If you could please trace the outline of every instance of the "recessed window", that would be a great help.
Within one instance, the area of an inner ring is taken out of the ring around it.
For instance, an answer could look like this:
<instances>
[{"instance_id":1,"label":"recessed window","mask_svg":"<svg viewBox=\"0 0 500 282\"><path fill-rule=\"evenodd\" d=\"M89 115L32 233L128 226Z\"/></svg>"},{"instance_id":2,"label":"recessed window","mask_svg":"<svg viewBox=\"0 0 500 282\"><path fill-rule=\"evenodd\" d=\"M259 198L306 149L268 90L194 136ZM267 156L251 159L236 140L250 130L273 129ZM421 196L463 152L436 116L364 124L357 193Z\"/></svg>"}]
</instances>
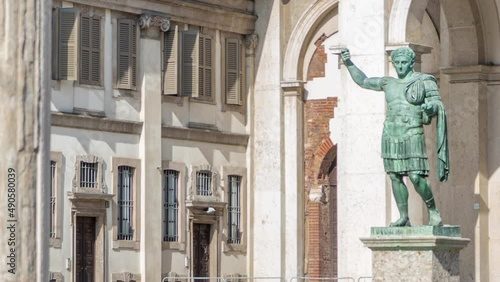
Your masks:
<instances>
[{"instance_id":1,"label":"recessed window","mask_svg":"<svg viewBox=\"0 0 500 282\"><path fill-rule=\"evenodd\" d=\"M117 189L118 193L118 199L117 203L118 213L117 223L118 231L118 240L133 240L133 236L134 228L133 224L134 194L133 185L134 181L133 177L134 173L134 168L127 166L118 166L118 185Z\"/></svg>"},{"instance_id":2,"label":"recessed window","mask_svg":"<svg viewBox=\"0 0 500 282\"><path fill-rule=\"evenodd\" d=\"M196 173L196 195L205 196L212 196L212 172L208 171L199 171L197 172Z\"/></svg>"},{"instance_id":3,"label":"recessed window","mask_svg":"<svg viewBox=\"0 0 500 282\"><path fill-rule=\"evenodd\" d=\"M50 181L51 185L50 192L50 224L49 237L51 238L55 238L56 236L56 194L57 196L56 189L56 162L51 160L50 165Z\"/></svg>"},{"instance_id":4,"label":"recessed window","mask_svg":"<svg viewBox=\"0 0 500 282\"><path fill-rule=\"evenodd\" d=\"M87 162L81 161L80 164L80 187L85 188L97 188L98 182L97 184L98 163L96 162L90 163L92 162Z\"/></svg>"},{"instance_id":5,"label":"recessed window","mask_svg":"<svg viewBox=\"0 0 500 282\"><path fill-rule=\"evenodd\" d=\"M229 175L228 178L228 229L227 244L241 244L241 231L240 233L241 225L241 202L240 204L241 183L242 177L238 175Z\"/></svg>"},{"instance_id":6,"label":"recessed window","mask_svg":"<svg viewBox=\"0 0 500 282\"><path fill-rule=\"evenodd\" d=\"M164 173L163 201L164 214L163 217L163 241L168 242L174 242L178 241L178 210L179 206L178 197L178 190L179 172L174 170L165 170Z\"/></svg>"}]
</instances>

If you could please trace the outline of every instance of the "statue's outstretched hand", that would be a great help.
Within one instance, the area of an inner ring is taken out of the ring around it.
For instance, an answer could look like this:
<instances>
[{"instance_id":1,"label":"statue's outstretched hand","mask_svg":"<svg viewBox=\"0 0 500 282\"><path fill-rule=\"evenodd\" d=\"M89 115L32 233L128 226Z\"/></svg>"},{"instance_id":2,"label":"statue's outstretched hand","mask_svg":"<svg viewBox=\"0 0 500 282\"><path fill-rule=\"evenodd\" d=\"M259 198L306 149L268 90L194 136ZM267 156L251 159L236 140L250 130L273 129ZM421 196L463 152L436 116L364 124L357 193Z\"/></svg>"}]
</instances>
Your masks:
<instances>
[{"instance_id":1,"label":"statue's outstretched hand","mask_svg":"<svg viewBox=\"0 0 500 282\"><path fill-rule=\"evenodd\" d=\"M345 48L342 48L341 51L341 57L344 64L345 64L350 61L351 57L349 49Z\"/></svg>"}]
</instances>

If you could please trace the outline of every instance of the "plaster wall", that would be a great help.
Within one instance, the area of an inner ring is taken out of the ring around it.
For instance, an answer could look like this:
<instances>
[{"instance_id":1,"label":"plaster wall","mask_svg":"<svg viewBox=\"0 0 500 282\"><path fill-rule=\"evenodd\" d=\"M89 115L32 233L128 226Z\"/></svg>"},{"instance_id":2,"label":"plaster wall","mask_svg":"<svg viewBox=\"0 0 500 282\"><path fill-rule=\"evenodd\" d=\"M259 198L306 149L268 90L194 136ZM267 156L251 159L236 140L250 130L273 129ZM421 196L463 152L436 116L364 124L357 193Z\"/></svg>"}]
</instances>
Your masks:
<instances>
[{"instance_id":1,"label":"plaster wall","mask_svg":"<svg viewBox=\"0 0 500 282\"><path fill-rule=\"evenodd\" d=\"M60 210L62 222L61 231L61 248L50 248L50 272L60 272L64 275L65 281L71 281L74 269L66 270L65 266L67 257L73 260L72 246L73 242L72 238L73 234L70 223L71 217L71 203L66 196L67 192L72 191L72 183L75 172L75 157L79 155L92 154L103 158L104 179L106 188L110 191L112 183L111 176L111 158L117 156L127 158L138 158L138 150L139 136L132 135L109 133L103 134L102 132L69 128L55 127L51 127L51 152L61 152L63 156L63 160L61 177L62 189L60 196L62 206ZM127 271L133 273L140 273L138 260L139 256L138 251L128 250L117 250L109 248L107 252L106 264L108 273ZM106 245L112 245L111 238L113 238L112 229L112 210L107 208L106 215Z\"/></svg>"}]
</instances>

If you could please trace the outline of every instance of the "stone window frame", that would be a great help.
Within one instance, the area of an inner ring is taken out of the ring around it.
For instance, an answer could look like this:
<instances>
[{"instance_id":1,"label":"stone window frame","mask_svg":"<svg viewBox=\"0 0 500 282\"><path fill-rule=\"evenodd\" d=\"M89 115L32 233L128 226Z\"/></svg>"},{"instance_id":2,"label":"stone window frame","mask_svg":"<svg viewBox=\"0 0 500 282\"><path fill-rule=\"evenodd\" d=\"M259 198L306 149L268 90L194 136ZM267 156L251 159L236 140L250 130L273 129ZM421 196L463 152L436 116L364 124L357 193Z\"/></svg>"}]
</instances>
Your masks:
<instances>
[{"instance_id":1,"label":"stone window frame","mask_svg":"<svg viewBox=\"0 0 500 282\"><path fill-rule=\"evenodd\" d=\"M77 155L75 158L75 171L72 186L73 184L73 192L86 193L90 193L99 194L106 193L106 187L104 182L103 163L103 158L90 154L85 155ZM98 167L97 176L97 188L80 187L80 168L81 162L96 163Z\"/></svg>"},{"instance_id":2,"label":"stone window frame","mask_svg":"<svg viewBox=\"0 0 500 282\"><path fill-rule=\"evenodd\" d=\"M186 171L187 173L186 165L183 163L171 161L162 161L162 169L161 173L162 177L162 192L164 185L164 170L174 170L179 172L178 182L178 200L179 204L178 209L178 241L174 242L162 241L162 249L167 249L185 251L186 249L186 204L185 206L186 198ZM164 211L162 210L162 223L163 225L163 217ZM163 196L162 194L162 209L163 209ZM163 227L162 225L162 237L163 239Z\"/></svg>"},{"instance_id":3,"label":"stone window frame","mask_svg":"<svg viewBox=\"0 0 500 282\"><path fill-rule=\"evenodd\" d=\"M241 240L239 244L227 244L228 226L228 218L227 205L223 216L223 221L222 232L224 240L222 240L223 248L223 253L234 252L246 253L248 232L247 231L247 220L248 216L247 207L248 193L247 186L247 169L243 167L222 166L221 170L222 174L221 176L222 180L220 185L222 192L222 200L228 203L228 176L232 175L236 175L241 176L240 197L240 220Z\"/></svg>"},{"instance_id":4,"label":"stone window frame","mask_svg":"<svg viewBox=\"0 0 500 282\"><path fill-rule=\"evenodd\" d=\"M62 228L61 229L62 223L62 218L63 218L62 214L63 210L62 208L63 194L62 175L63 171L62 168L63 156L61 152L50 152L50 161L55 161L56 165L55 174L55 215L54 219L55 229L54 231L56 236L49 238L49 246L56 248L61 248Z\"/></svg>"},{"instance_id":5,"label":"stone window frame","mask_svg":"<svg viewBox=\"0 0 500 282\"><path fill-rule=\"evenodd\" d=\"M208 201L212 201L217 202L221 200L221 193L219 185L218 187L219 181L219 177L220 177L219 173L212 165L206 164L201 164L197 165L192 165L190 171L190 182L188 194L188 200L195 201L201 201L205 202ZM200 171L208 171L212 173L211 185L212 191L212 196L208 196L196 195L196 188L197 178L196 173Z\"/></svg>"},{"instance_id":6,"label":"stone window frame","mask_svg":"<svg viewBox=\"0 0 500 282\"><path fill-rule=\"evenodd\" d=\"M113 196L112 205L112 209L113 249L131 249L140 250L140 230L141 192L141 160L139 159L116 157L112 157L111 162L112 168L111 172L112 174L112 192ZM118 197L118 193L117 189L118 181L118 170L119 166L128 166L134 168L133 193L134 204L133 211L133 223L134 229L133 240L118 240L118 203L117 205Z\"/></svg>"},{"instance_id":7,"label":"stone window frame","mask_svg":"<svg viewBox=\"0 0 500 282\"><path fill-rule=\"evenodd\" d=\"M111 276L111 281L114 282L129 282L133 281L136 282L140 282L141 280L141 275L139 274L135 274L127 272L122 272L124 273L112 273Z\"/></svg>"}]
</instances>

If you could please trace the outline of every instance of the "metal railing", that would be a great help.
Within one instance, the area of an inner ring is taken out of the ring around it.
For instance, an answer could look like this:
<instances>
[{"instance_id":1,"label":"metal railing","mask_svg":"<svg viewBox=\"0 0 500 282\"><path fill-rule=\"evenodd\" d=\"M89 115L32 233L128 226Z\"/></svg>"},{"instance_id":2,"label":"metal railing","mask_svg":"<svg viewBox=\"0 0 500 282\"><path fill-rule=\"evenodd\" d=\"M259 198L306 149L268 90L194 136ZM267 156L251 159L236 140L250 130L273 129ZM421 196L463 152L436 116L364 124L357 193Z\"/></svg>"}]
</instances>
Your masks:
<instances>
[{"instance_id":1,"label":"metal railing","mask_svg":"<svg viewBox=\"0 0 500 282\"><path fill-rule=\"evenodd\" d=\"M308 282L327 281L332 281L334 282L339 281L343 281L356 282L356 280L352 277L307 277L294 277L290 279L290 282Z\"/></svg>"}]
</instances>

